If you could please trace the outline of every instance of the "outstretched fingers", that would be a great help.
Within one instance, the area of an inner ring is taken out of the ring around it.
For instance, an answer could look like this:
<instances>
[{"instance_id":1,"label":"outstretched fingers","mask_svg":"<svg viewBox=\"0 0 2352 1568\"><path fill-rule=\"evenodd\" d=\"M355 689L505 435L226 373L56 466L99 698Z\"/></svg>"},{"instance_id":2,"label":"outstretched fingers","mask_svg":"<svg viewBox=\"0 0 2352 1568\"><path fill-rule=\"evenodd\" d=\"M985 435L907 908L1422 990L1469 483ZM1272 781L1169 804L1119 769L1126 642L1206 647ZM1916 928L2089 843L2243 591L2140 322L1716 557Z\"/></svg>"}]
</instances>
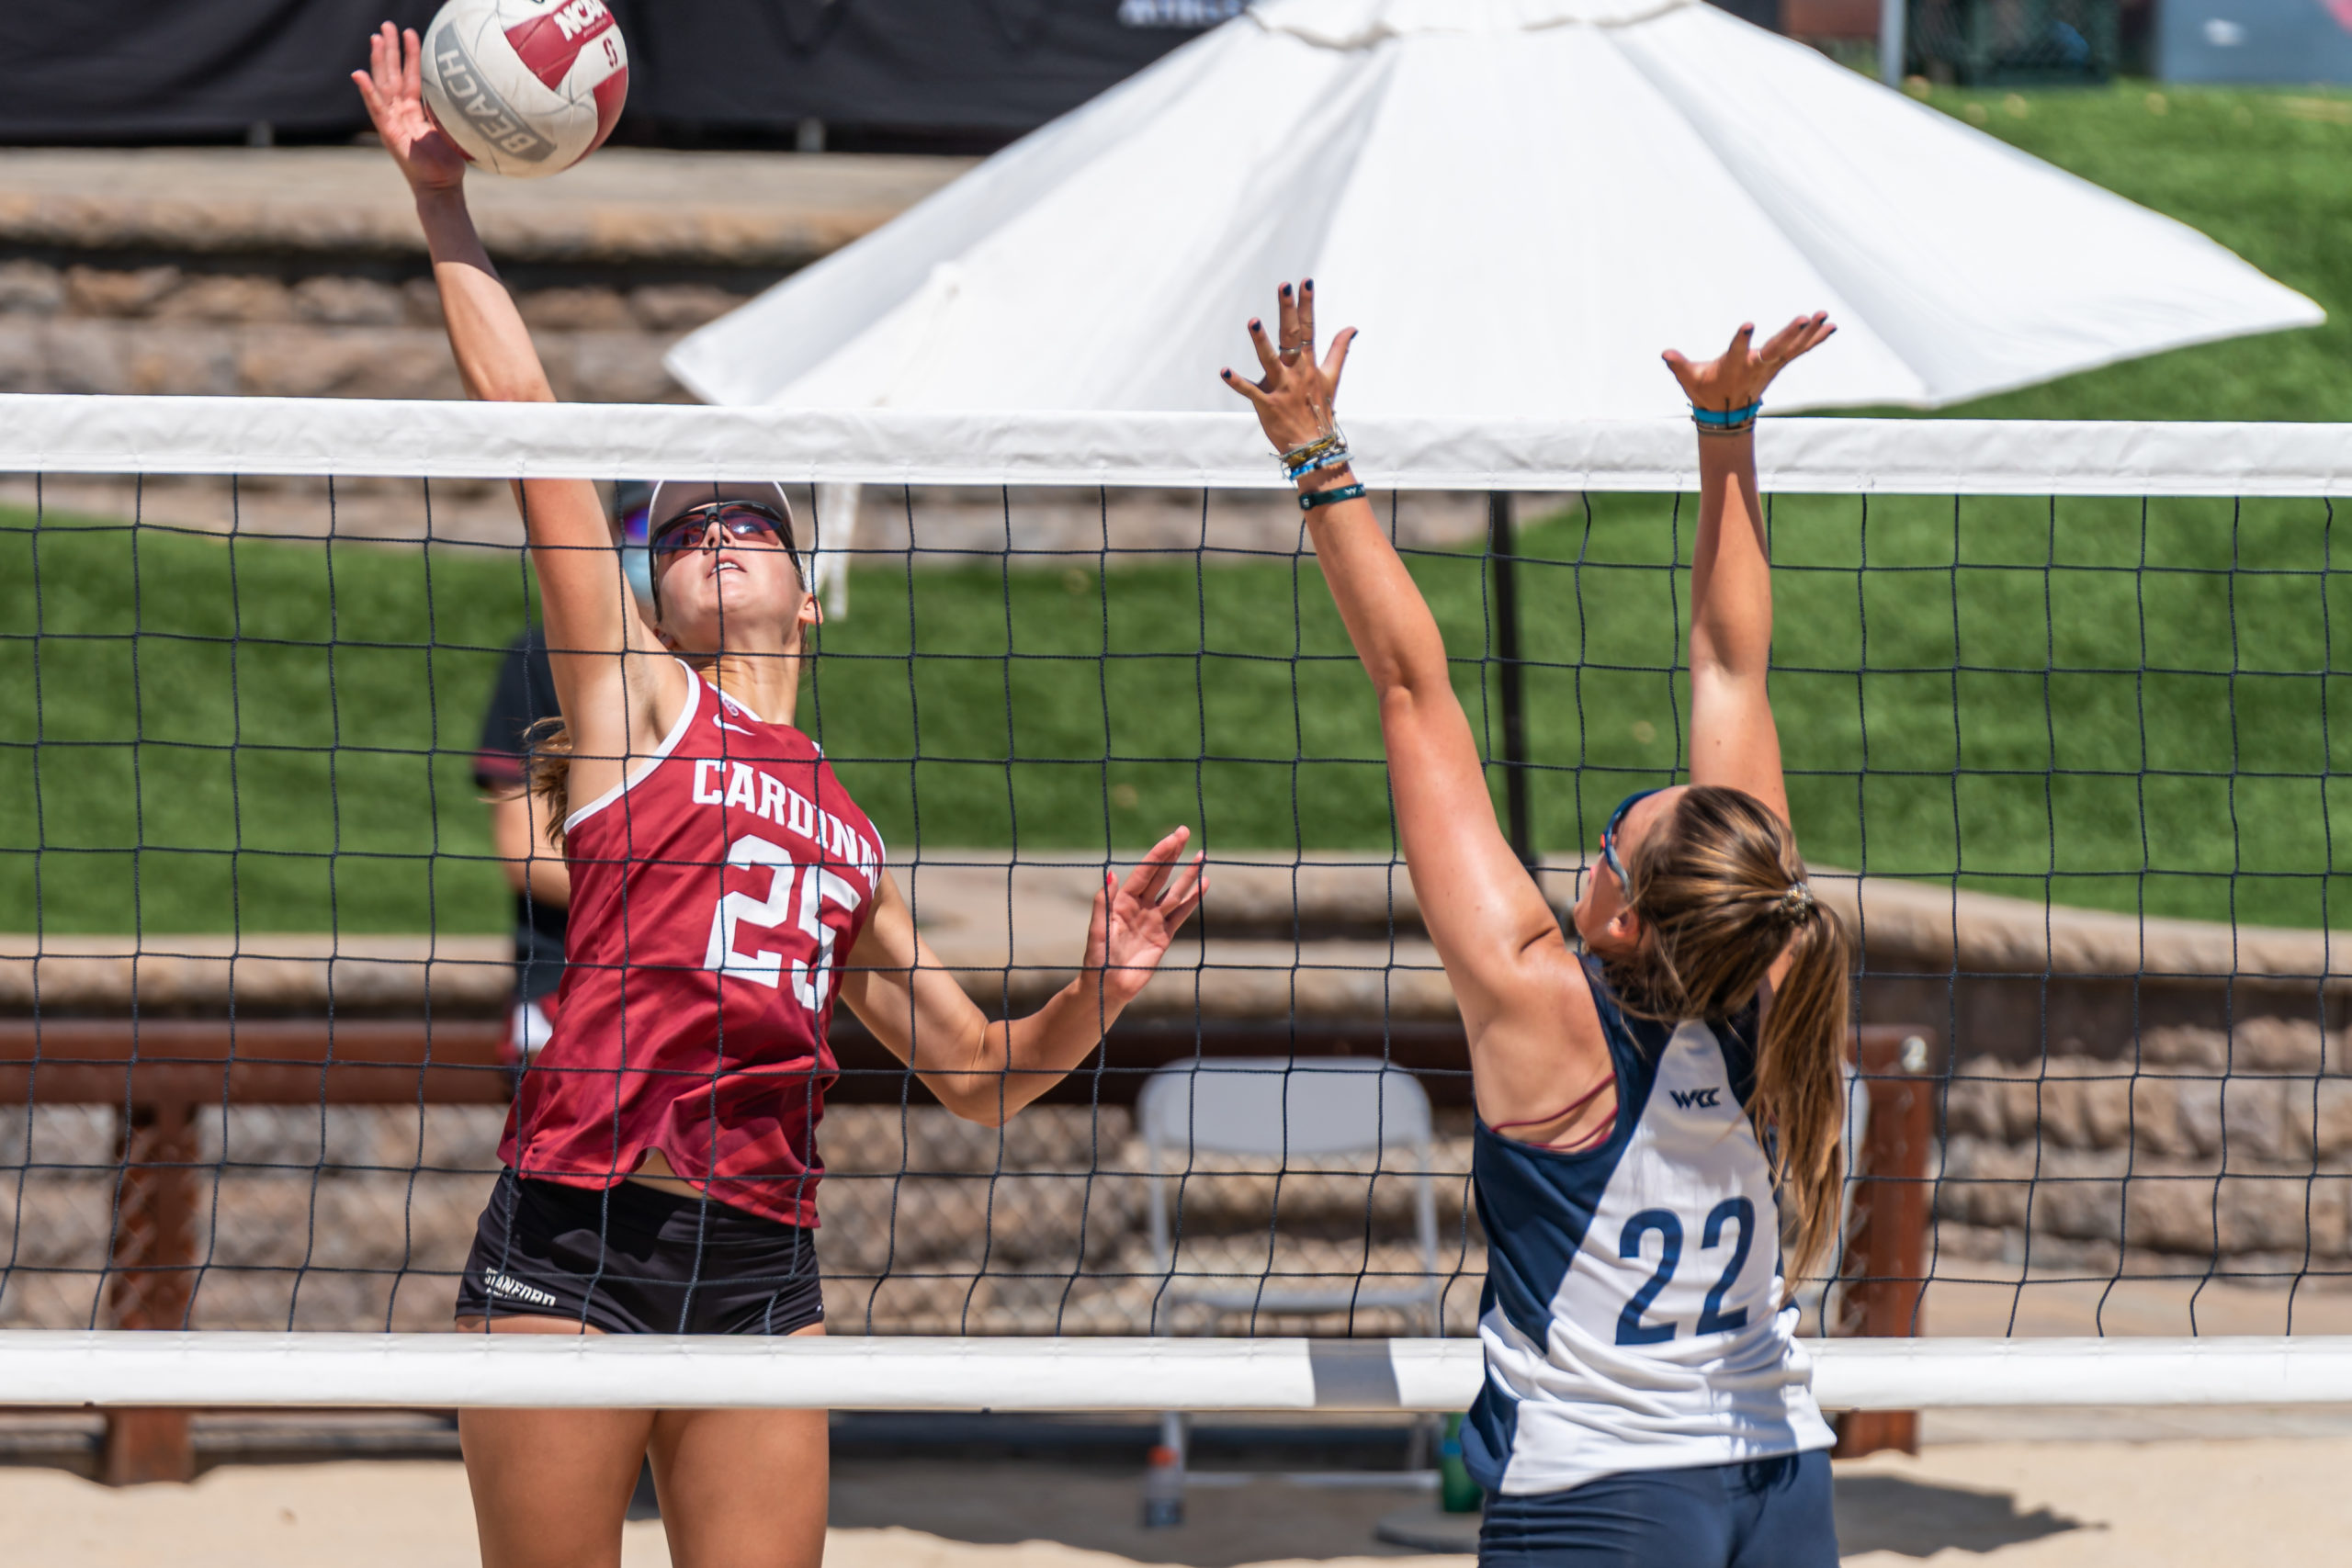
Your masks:
<instances>
[{"instance_id":1,"label":"outstretched fingers","mask_svg":"<svg viewBox=\"0 0 2352 1568\"><path fill-rule=\"evenodd\" d=\"M1768 364L1774 363L1792 352L1800 335L1817 318L1799 317L1780 330L1768 340L1761 352L1760 357Z\"/></svg>"},{"instance_id":2,"label":"outstretched fingers","mask_svg":"<svg viewBox=\"0 0 2352 1568\"><path fill-rule=\"evenodd\" d=\"M1198 853L1162 888L1158 885L1167 873L1163 866L1150 891L1139 893L1133 888L1132 878L1128 888L1116 895L1129 907L1125 919L1130 929L1142 935L1155 929L1162 939L1172 934L1199 908L1207 888L1204 853ZM1106 893L1113 893L1106 879Z\"/></svg>"},{"instance_id":3,"label":"outstretched fingers","mask_svg":"<svg viewBox=\"0 0 2352 1568\"><path fill-rule=\"evenodd\" d=\"M432 129L421 103L421 43L413 29L402 32L387 21L370 37L368 67L350 74L379 133L396 157L405 158L406 151Z\"/></svg>"},{"instance_id":4,"label":"outstretched fingers","mask_svg":"<svg viewBox=\"0 0 2352 1568\"><path fill-rule=\"evenodd\" d=\"M1290 283L1284 282L1278 288L1278 326L1277 347L1283 351L1295 351L1306 338L1302 329L1298 291Z\"/></svg>"},{"instance_id":5,"label":"outstretched fingers","mask_svg":"<svg viewBox=\"0 0 2352 1568\"><path fill-rule=\"evenodd\" d=\"M1261 317L1250 320L1246 329L1261 370L1259 378L1247 378L1227 367L1219 372L1227 386L1250 401L1276 452L1288 452L1334 433L1334 393L1354 336L1352 328L1337 334L1329 355L1317 364L1312 280L1279 286L1276 313L1272 322Z\"/></svg>"},{"instance_id":6,"label":"outstretched fingers","mask_svg":"<svg viewBox=\"0 0 2352 1568\"><path fill-rule=\"evenodd\" d=\"M1204 852L1199 852L1175 875L1159 900L1159 907L1164 911L1197 905L1206 886ZM1181 914L1171 923L1181 920Z\"/></svg>"},{"instance_id":7,"label":"outstretched fingers","mask_svg":"<svg viewBox=\"0 0 2352 1568\"><path fill-rule=\"evenodd\" d=\"M1797 317L1768 341L1760 354L1764 364L1775 372L1795 358L1814 348L1835 333L1836 327L1828 321L1826 311L1817 311L1811 315Z\"/></svg>"},{"instance_id":8,"label":"outstretched fingers","mask_svg":"<svg viewBox=\"0 0 2352 1568\"><path fill-rule=\"evenodd\" d=\"M392 24L388 21L370 36L368 66L364 70L356 70L350 73L372 118L380 118L384 107L396 90L398 38ZM387 46L393 51L388 63Z\"/></svg>"},{"instance_id":9,"label":"outstretched fingers","mask_svg":"<svg viewBox=\"0 0 2352 1568\"><path fill-rule=\"evenodd\" d=\"M1694 380L1698 369L1679 350L1668 349L1660 356L1687 395L1695 402L1698 394Z\"/></svg>"},{"instance_id":10,"label":"outstretched fingers","mask_svg":"<svg viewBox=\"0 0 2352 1568\"><path fill-rule=\"evenodd\" d=\"M1837 331L1824 310L1795 318L1759 346L1755 345L1753 322L1744 323L1733 333L1724 352L1713 360L1696 364L1677 350L1666 350L1661 357L1694 406L1729 412L1755 402L1785 365L1827 340Z\"/></svg>"},{"instance_id":11,"label":"outstretched fingers","mask_svg":"<svg viewBox=\"0 0 2352 1568\"><path fill-rule=\"evenodd\" d=\"M1357 334L1357 329L1349 327L1341 330L1335 337L1322 366L1322 371L1334 395L1340 378L1350 348Z\"/></svg>"},{"instance_id":12,"label":"outstretched fingers","mask_svg":"<svg viewBox=\"0 0 2352 1568\"><path fill-rule=\"evenodd\" d=\"M1275 344L1268 338L1262 321L1252 317L1247 327L1253 349L1257 355L1264 373L1271 381L1280 377L1283 368Z\"/></svg>"},{"instance_id":13,"label":"outstretched fingers","mask_svg":"<svg viewBox=\"0 0 2352 1568\"><path fill-rule=\"evenodd\" d=\"M1142 859L1127 877L1122 890L1127 897L1148 904L1157 897L1190 836L1188 828L1179 827L1157 843Z\"/></svg>"},{"instance_id":14,"label":"outstretched fingers","mask_svg":"<svg viewBox=\"0 0 2352 1568\"><path fill-rule=\"evenodd\" d=\"M1229 367L1220 370L1220 377L1229 389L1245 397L1261 415L1271 407L1271 400L1257 385L1245 377L1237 375Z\"/></svg>"}]
</instances>

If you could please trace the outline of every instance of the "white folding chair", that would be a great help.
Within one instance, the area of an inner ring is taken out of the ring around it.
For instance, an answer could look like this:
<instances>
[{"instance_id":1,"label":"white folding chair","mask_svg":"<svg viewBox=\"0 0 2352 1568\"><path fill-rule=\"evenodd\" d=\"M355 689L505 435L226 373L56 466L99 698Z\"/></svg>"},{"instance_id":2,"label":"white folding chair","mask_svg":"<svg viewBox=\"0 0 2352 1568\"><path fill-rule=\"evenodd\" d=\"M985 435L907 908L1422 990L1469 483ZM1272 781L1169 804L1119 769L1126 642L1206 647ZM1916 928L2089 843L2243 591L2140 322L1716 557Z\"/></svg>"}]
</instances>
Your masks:
<instances>
[{"instance_id":1,"label":"white folding chair","mask_svg":"<svg viewBox=\"0 0 2352 1568\"><path fill-rule=\"evenodd\" d=\"M1136 1120L1147 1159L1150 1241L1159 1284L1151 1332L1168 1334L1175 1309L1193 1304L1224 1314L1292 1314L1397 1308L1420 1320L1431 1337L1441 1333L1441 1291L1434 1183L1431 1172L1432 1116L1427 1093L1410 1074L1365 1059L1266 1057L1199 1060L1162 1067L1147 1081L1137 1100ZM1202 1154L1272 1157L1287 1168L1304 1158L1371 1153L1392 1148L1411 1151L1416 1236L1422 1271L1419 1283L1348 1280L1291 1284L1256 1275L1205 1279L1178 1275L1171 1212L1181 1178ZM1184 1424L1178 1413L1163 1415L1163 1441L1182 1458Z\"/></svg>"}]
</instances>

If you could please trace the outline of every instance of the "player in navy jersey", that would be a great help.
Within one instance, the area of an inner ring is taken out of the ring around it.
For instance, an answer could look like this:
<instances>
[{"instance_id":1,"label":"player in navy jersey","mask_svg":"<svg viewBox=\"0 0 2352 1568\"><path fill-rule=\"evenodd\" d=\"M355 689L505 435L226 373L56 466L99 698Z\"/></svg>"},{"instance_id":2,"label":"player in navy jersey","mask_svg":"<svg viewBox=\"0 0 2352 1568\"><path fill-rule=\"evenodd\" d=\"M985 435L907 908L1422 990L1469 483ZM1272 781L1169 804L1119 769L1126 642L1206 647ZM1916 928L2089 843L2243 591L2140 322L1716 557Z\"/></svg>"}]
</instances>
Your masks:
<instances>
[{"instance_id":1,"label":"player in navy jersey","mask_svg":"<svg viewBox=\"0 0 2352 1568\"><path fill-rule=\"evenodd\" d=\"M1480 1562L1521 1568L1832 1568L1838 1558L1826 1451L1834 1440L1815 1403L1786 1284L1823 1257L1838 1213L1850 939L1812 893L1793 839L1767 681L1772 604L1750 434L1762 393L1780 369L1831 335L1825 316L1800 318L1758 349L1743 326L1721 358L1697 365L1668 353L1698 422L1702 504L1691 567L1690 784L1633 795L1611 814L1574 917L1578 953L1498 826L1474 733L1453 689L1438 626L1355 480L1333 412L1352 330L1317 360L1311 283L1281 290L1277 336L1249 324L1262 378L1224 378L1250 401L1298 482L1319 565L1377 695L1398 829L1421 913L1456 996L1470 1043L1476 1111L1473 1180L1490 1257L1480 1324L1487 1376L1464 1431L1464 1458L1488 1495Z\"/></svg>"},{"instance_id":2,"label":"player in navy jersey","mask_svg":"<svg viewBox=\"0 0 2352 1568\"><path fill-rule=\"evenodd\" d=\"M1123 884L1106 875L1075 981L1028 1018L991 1023L929 951L885 864L882 840L813 742L793 727L807 635L819 620L783 490L775 484L662 484L648 506L656 628L635 614L594 489L584 480L526 479L519 485L563 731L540 742L535 786L560 827L571 894L564 976L550 1037L521 1080L501 1154L507 1167L484 1213L458 1294L460 1328L523 1333L821 1333L822 1304L813 1242L820 1174L814 1134L834 1065L825 1036L837 997L954 1111L998 1124L1077 1066L1146 981L1204 888L1198 858L1180 868L1186 830L1170 833ZM488 1568L618 1564L622 1519L643 1459L650 1457L673 1559L681 1564L814 1565L822 1551L827 1488L826 1418L820 1411L468 1411L459 1426ZM496 400L553 400L528 333L477 237L462 195L463 160L422 111L416 38L385 25L357 81L379 132L413 189L455 355L470 395Z\"/></svg>"}]
</instances>

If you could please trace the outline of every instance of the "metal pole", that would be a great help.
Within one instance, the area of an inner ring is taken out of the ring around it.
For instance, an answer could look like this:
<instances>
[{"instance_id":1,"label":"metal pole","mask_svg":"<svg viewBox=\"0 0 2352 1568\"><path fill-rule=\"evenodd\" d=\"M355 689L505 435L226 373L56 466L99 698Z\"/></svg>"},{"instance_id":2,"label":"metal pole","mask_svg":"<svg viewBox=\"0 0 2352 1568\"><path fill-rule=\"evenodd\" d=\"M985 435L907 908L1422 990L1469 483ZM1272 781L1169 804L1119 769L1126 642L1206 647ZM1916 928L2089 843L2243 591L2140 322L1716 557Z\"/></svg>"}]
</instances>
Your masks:
<instances>
[{"instance_id":1,"label":"metal pole","mask_svg":"<svg viewBox=\"0 0 2352 1568\"><path fill-rule=\"evenodd\" d=\"M1880 58L1882 82L1890 87L1900 88L1904 79L1906 44L1907 0L1881 0Z\"/></svg>"},{"instance_id":2,"label":"metal pole","mask_svg":"<svg viewBox=\"0 0 2352 1568\"><path fill-rule=\"evenodd\" d=\"M1499 667L1502 712L1502 744L1509 841L1522 863L1531 866L1536 863L1530 821L1521 651L1516 600L1515 549L1511 498L1508 492L1493 491L1488 496L1489 548L1495 612L1494 656Z\"/></svg>"}]
</instances>

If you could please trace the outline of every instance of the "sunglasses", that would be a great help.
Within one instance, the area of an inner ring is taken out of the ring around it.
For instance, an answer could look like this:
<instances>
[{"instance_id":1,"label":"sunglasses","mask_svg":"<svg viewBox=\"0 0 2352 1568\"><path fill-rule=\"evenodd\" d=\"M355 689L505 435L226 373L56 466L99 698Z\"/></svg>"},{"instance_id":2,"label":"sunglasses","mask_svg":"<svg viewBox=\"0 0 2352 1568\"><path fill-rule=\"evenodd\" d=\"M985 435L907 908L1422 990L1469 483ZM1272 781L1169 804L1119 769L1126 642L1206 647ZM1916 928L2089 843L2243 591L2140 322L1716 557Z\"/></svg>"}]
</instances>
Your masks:
<instances>
[{"instance_id":1,"label":"sunglasses","mask_svg":"<svg viewBox=\"0 0 2352 1568\"><path fill-rule=\"evenodd\" d=\"M729 537L740 540L765 536L783 547L798 568L799 559L785 519L768 507L742 502L718 502L693 508L670 518L652 537L648 547L655 561L698 547L713 521L718 524Z\"/></svg>"},{"instance_id":2,"label":"sunglasses","mask_svg":"<svg viewBox=\"0 0 2352 1568\"><path fill-rule=\"evenodd\" d=\"M1622 891L1630 890L1630 878L1616 849L1617 833L1625 816L1635 804L1671 786L1658 786L1634 793L1621 801L1609 816L1601 833L1600 842L1603 862L1616 877Z\"/></svg>"}]
</instances>

